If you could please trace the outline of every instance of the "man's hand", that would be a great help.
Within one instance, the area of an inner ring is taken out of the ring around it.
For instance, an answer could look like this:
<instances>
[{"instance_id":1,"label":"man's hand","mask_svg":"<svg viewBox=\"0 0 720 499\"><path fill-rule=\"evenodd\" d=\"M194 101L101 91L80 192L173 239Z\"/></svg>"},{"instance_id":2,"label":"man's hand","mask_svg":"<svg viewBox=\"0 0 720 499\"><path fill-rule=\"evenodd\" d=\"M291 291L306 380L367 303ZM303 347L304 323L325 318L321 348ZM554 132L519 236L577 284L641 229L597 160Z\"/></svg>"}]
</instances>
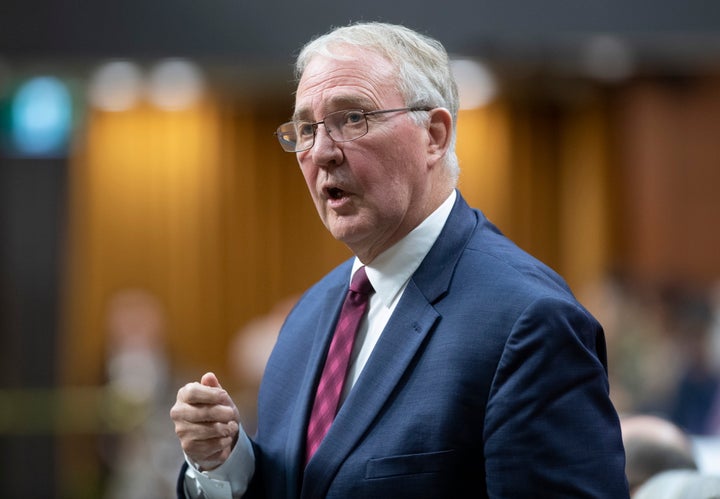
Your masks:
<instances>
[{"instance_id":1,"label":"man's hand","mask_svg":"<svg viewBox=\"0 0 720 499\"><path fill-rule=\"evenodd\" d=\"M199 383L195 382L187 384L178 391L176 402L170 411L170 416L175 425L175 430L184 451L190 460L200 466L201 470L211 470L221 465L228 457L237 440L239 429L239 412L228 394L222 387L213 373L206 373Z\"/></svg>"}]
</instances>

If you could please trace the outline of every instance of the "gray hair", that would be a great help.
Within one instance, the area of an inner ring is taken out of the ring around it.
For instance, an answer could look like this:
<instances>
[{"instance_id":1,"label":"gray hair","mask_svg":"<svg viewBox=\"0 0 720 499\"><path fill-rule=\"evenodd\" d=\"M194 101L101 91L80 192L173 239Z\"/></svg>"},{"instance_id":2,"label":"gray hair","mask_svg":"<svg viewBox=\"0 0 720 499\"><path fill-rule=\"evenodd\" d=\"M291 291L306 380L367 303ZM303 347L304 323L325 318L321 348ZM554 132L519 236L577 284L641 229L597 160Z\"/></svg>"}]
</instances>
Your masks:
<instances>
[{"instance_id":1,"label":"gray hair","mask_svg":"<svg viewBox=\"0 0 720 499\"><path fill-rule=\"evenodd\" d=\"M377 53L386 59L397 69L399 89L405 100L405 105L409 107L422 106L446 108L452 115L451 143L446 156L446 165L452 177L456 180L459 173L458 159L455 152L456 126L459 103L458 89L450 68L448 53L440 42L403 26L376 22L353 24L335 29L309 42L301 50L295 63L295 75L298 82L312 57L319 55L342 60L342 55L332 51L333 47L344 45L354 46Z\"/></svg>"}]
</instances>

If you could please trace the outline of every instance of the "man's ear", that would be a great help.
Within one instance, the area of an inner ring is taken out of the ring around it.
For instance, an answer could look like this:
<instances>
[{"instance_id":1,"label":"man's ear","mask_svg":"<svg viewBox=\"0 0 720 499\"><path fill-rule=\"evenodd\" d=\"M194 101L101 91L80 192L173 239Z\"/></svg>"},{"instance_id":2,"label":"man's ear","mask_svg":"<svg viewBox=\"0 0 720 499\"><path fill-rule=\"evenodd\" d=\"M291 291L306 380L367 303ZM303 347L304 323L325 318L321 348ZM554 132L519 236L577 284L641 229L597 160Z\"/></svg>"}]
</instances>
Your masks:
<instances>
[{"instance_id":1,"label":"man's ear","mask_svg":"<svg viewBox=\"0 0 720 499\"><path fill-rule=\"evenodd\" d=\"M433 164L443 157L450 146L450 142L452 133L452 117L449 111L444 108L436 108L429 111L430 115L428 126L428 140L427 151L429 156L428 160L428 164Z\"/></svg>"}]
</instances>

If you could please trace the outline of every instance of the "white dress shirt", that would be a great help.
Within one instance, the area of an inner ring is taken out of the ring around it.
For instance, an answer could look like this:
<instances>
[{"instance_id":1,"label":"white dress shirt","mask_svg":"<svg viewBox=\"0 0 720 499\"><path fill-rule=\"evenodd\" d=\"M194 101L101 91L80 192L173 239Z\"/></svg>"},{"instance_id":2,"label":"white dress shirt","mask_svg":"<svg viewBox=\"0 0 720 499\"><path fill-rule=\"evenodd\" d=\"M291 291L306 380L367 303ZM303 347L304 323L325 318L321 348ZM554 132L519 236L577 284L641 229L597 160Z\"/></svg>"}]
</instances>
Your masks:
<instances>
[{"instance_id":1,"label":"white dress shirt","mask_svg":"<svg viewBox=\"0 0 720 499\"><path fill-rule=\"evenodd\" d=\"M446 222L456 198L457 192L453 190L449 197L429 216L405 237L366 266L367 276L375 291L371 296L366 317L361 321L355 343L341 400L345 399L349 391L358 379L380 336L400 299L410 278L417 269L435 242ZM187 496L193 499L201 498L214 499L239 499L246 490L255 468L255 458L249 438L240 425L238 442L227 460L220 466L211 471L200 472L194 464L186 458L189 465L185 482ZM363 263L356 258L354 262L351 277Z\"/></svg>"}]
</instances>

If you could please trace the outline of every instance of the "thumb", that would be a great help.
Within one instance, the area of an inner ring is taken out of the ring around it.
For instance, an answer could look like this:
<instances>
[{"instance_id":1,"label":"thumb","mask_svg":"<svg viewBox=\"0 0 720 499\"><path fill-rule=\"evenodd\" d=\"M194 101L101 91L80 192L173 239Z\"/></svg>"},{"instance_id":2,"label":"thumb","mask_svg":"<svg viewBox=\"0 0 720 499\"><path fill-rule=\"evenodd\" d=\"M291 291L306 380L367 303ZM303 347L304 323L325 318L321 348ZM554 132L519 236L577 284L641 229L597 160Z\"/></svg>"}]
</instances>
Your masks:
<instances>
[{"instance_id":1,"label":"thumb","mask_svg":"<svg viewBox=\"0 0 720 499\"><path fill-rule=\"evenodd\" d=\"M214 373L208 372L202 376L201 380L201 384L205 386L211 387L222 388L217 378Z\"/></svg>"}]
</instances>

